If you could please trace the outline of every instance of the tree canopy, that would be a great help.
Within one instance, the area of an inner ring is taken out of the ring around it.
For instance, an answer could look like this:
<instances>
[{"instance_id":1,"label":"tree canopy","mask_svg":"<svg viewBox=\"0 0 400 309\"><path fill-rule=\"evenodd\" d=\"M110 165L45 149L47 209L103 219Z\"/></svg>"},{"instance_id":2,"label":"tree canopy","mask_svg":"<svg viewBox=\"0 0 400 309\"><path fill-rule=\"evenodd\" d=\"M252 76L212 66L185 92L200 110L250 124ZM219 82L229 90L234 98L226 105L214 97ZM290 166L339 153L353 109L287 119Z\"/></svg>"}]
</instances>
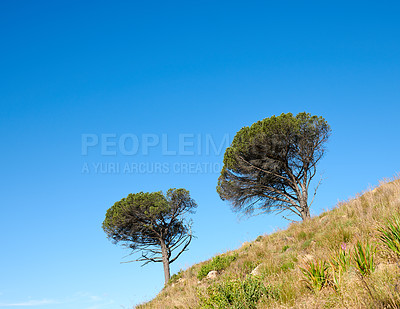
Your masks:
<instances>
[{"instance_id":1,"label":"tree canopy","mask_svg":"<svg viewBox=\"0 0 400 309\"><path fill-rule=\"evenodd\" d=\"M170 277L169 264L175 261L187 248L192 240L191 221L187 221L185 215L190 213L194 213L197 206L195 202L190 196L189 191L182 189L169 189L165 195L161 191L149 193L141 192L135 194L131 194L117 202L113 206L107 210L106 216L102 226L109 239L116 244L118 243L132 249L132 254L140 252L141 256L133 261L143 261L144 265L150 262L163 262L165 279L166 284ZM175 256L172 255L174 250L177 250Z\"/></svg>"},{"instance_id":2,"label":"tree canopy","mask_svg":"<svg viewBox=\"0 0 400 309\"><path fill-rule=\"evenodd\" d=\"M225 151L222 171L218 181L217 190L222 200L230 201L234 211L243 213L247 215L253 215L263 213L288 211L299 216L304 220L310 217L309 207L312 203L308 204L308 191L310 183L316 173L317 164L325 153L325 146L331 131L330 127L323 117L313 116L304 112L296 115L289 113L264 119L255 123L249 127L243 127L235 136L231 145Z\"/></svg>"}]
</instances>

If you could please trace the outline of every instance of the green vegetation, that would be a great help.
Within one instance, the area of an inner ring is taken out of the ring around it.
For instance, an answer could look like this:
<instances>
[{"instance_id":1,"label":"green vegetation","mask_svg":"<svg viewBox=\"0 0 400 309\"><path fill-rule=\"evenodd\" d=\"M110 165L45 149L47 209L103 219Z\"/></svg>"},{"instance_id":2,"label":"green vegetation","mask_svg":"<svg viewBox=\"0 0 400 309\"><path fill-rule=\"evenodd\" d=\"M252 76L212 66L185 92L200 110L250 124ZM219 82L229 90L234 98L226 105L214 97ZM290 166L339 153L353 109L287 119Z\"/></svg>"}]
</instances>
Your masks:
<instances>
[{"instance_id":1,"label":"green vegetation","mask_svg":"<svg viewBox=\"0 0 400 309\"><path fill-rule=\"evenodd\" d=\"M399 258L400 256L400 221L399 216L394 216L393 218L388 221L385 227L381 227L377 230L381 233L380 234L379 238L382 243Z\"/></svg>"},{"instance_id":2,"label":"green vegetation","mask_svg":"<svg viewBox=\"0 0 400 309\"><path fill-rule=\"evenodd\" d=\"M274 308L278 309L287 308L305 309L310 308L400 308L400 269L398 265L398 251L400 224L400 178L383 182L379 188L338 204L335 208L309 220L290 224L287 229L259 237L255 241L243 244L241 248L215 257L210 261L192 266L180 274L182 279L166 286L153 301L137 306L141 309L154 308L176 309L225 308L251 308L255 309ZM203 276L217 268L221 269L213 280L199 280L198 275Z\"/></svg>"},{"instance_id":3,"label":"green vegetation","mask_svg":"<svg viewBox=\"0 0 400 309\"><path fill-rule=\"evenodd\" d=\"M215 271L221 271L228 267L237 257L237 253L233 255L219 256L214 257L211 261L202 266L199 271L197 277L200 281L201 280L206 277L209 272L214 270Z\"/></svg>"},{"instance_id":4,"label":"green vegetation","mask_svg":"<svg viewBox=\"0 0 400 309\"><path fill-rule=\"evenodd\" d=\"M181 279L183 275L183 271L181 270L177 273L172 275L168 282L168 284L176 283L179 279Z\"/></svg>"},{"instance_id":5,"label":"green vegetation","mask_svg":"<svg viewBox=\"0 0 400 309\"><path fill-rule=\"evenodd\" d=\"M260 299L263 297L270 298L268 297L277 298L278 294L269 287L266 287L259 279L249 276L244 280L228 280L218 283L210 285L207 289L205 295L200 294L200 302L199 307L203 309L223 308L246 309L255 309Z\"/></svg>"},{"instance_id":6,"label":"green vegetation","mask_svg":"<svg viewBox=\"0 0 400 309\"><path fill-rule=\"evenodd\" d=\"M350 258L350 254L346 251L347 247L347 243L342 243L341 246L340 250L338 252L334 252L331 258L330 264L331 264L333 268L339 270L343 271L347 271L349 269L351 260Z\"/></svg>"},{"instance_id":7,"label":"green vegetation","mask_svg":"<svg viewBox=\"0 0 400 309\"><path fill-rule=\"evenodd\" d=\"M318 261L314 262L312 261L308 261L305 267L300 267L300 269L306 278L304 281L309 289L314 291L315 292L321 290L327 284L328 280L328 266L326 262L324 261Z\"/></svg>"},{"instance_id":8,"label":"green vegetation","mask_svg":"<svg viewBox=\"0 0 400 309\"><path fill-rule=\"evenodd\" d=\"M375 269L374 259L374 255L377 248L372 245L371 246L368 242L364 244L363 244L359 241L358 241L355 247L354 256L354 261L357 268L361 275L364 276L370 275Z\"/></svg>"}]
</instances>

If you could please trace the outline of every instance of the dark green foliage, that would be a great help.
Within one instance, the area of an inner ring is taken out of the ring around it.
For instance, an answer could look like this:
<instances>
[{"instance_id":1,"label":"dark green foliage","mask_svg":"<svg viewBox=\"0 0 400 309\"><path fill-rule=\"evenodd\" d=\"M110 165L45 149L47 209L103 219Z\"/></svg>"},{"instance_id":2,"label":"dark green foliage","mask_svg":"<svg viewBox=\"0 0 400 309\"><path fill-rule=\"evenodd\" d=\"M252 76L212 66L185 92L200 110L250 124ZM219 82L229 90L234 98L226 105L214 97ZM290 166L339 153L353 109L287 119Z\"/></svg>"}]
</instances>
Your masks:
<instances>
[{"instance_id":1,"label":"dark green foliage","mask_svg":"<svg viewBox=\"0 0 400 309\"><path fill-rule=\"evenodd\" d=\"M106 216L102 226L109 239L115 244L119 243L131 249L132 253L141 252L141 257L134 261L144 261L144 264L151 262L164 262L165 280L167 284L169 277L169 264L175 261L188 246L192 238L190 223L185 221L185 214L193 213L197 206L187 190L183 189L169 189L165 195L161 192L146 193L142 192L134 194L130 194L126 197L115 203L112 207L107 210ZM172 252L179 248L178 253L173 257Z\"/></svg>"},{"instance_id":2,"label":"dark green foliage","mask_svg":"<svg viewBox=\"0 0 400 309\"><path fill-rule=\"evenodd\" d=\"M279 294L270 287L266 287L259 279L251 276L248 276L244 281L236 280L231 280L209 286L207 289L206 295L200 295L200 308L219 309L231 308L236 309L255 309L261 298L264 297L277 298Z\"/></svg>"},{"instance_id":3,"label":"dark green foliage","mask_svg":"<svg viewBox=\"0 0 400 309\"><path fill-rule=\"evenodd\" d=\"M330 127L322 117L312 116L306 113L300 113L295 116L290 113L275 116L256 122L250 127L243 127L235 136L231 146L227 148L224 157L224 165L218 181L217 191L222 199L230 201L234 211L241 212L247 215L276 211L280 212L287 210L299 216L304 220L310 217L308 199L308 187L316 172L317 163L322 157L325 150L324 145L330 134Z\"/></svg>"},{"instance_id":4,"label":"dark green foliage","mask_svg":"<svg viewBox=\"0 0 400 309\"><path fill-rule=\"evenodd\" d=\"M206 277L209 272L215 270L215 271L219 271L223 270L229 266L233 261L237 259L238 254L233 254L235 255L216 256L209 262L202 266L198 273L197 277L200 281L201 280L205 277Z\"/></svg>"}]
</instances>

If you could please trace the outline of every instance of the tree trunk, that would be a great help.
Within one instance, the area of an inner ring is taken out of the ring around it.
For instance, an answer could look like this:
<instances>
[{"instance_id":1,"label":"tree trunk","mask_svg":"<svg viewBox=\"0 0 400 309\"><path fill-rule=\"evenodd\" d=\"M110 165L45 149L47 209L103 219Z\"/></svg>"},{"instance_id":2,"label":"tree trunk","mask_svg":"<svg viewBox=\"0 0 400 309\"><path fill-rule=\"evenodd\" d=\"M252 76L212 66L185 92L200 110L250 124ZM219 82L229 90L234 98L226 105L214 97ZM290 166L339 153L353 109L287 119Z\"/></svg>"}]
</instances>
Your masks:
<instances>
[{"instance_id":1,"label":"tree trunk","mask_svg":"<svg viewBox=\"0 0 400 309\"><path fill-rule=\"evenodd\" d=\"M166 245L165 244L164 240L162 240L160 241L161 245L162 257L164 271L165 281L165 285L167 284L170 278L170 271L168 254Z\"/></svg>"},{"instance_id":2,"label":"tree trunk","mask_svg":"<svg viewBox=\"0 0 400 309\"><path fill-rule=\"evenodd\" d=\"M301 212L302 220L304 221L308 219L310 219L311 215L310 217L310 212L308 207Z\"/></svg>"},{"instance_id":3,"label":"tree trunk","mask_svg":"<svg viewBox=\"0 0 400 309\"><path fill-rule=\"evenodd\" d=\"M301 209L300 211L301 217L303 221L310 219L310 210L308 205L306 201L302 200L301 199L300 204Z\"/></svg>"}]
</instances>

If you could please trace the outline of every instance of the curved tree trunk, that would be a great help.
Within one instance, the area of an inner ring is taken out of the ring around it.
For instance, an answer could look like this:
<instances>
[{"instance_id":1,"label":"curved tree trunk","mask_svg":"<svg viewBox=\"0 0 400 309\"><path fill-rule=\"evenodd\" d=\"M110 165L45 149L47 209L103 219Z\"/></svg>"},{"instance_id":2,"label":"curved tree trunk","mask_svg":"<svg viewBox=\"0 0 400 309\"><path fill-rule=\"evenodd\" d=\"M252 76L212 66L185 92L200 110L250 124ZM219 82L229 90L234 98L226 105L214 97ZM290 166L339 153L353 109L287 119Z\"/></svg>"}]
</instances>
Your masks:
<instances>
[{"instance_id":1,"label":"curved tree trunk","mask_svg":"<svg viewBox=\"0 0 400 309\"><path fill-rule=\"evenodd\" d=\"M167 284L170 278L170 274L169 259L166 245L165 244L164 240L160 240L161 246L162 257L164 272L165 281L165 285Z\"/></svg>"}]
</instances>

